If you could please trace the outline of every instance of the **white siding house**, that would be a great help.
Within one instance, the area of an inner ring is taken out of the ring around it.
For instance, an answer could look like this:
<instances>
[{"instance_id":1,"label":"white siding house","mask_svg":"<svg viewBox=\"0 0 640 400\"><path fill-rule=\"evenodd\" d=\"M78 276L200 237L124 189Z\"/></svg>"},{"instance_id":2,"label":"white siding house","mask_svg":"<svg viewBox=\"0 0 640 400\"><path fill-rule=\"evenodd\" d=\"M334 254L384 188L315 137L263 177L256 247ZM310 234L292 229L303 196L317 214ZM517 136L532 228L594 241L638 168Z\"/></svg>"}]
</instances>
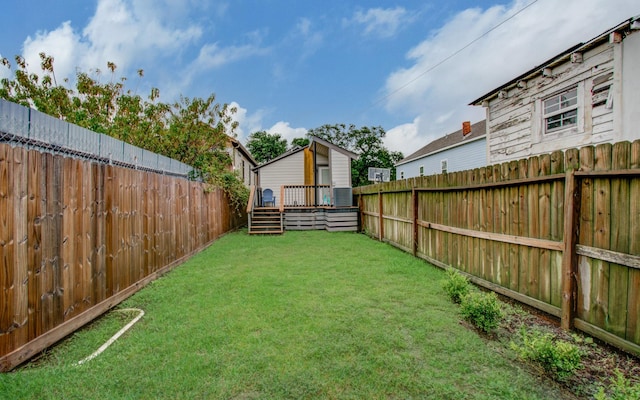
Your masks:
<instances>
[{"instance_id":1,"label":"white siding house","mask_svg":"<svg viewBox=\"0 0 640 400\"><path fill-rule=\"evenodd\" d=\"M230 137L228 142L227 151L231 158L232 163L231 168L241 179L247 187L256 183L256 174L253 170L258 164L245 147L236 139Z\"/></svg>"},{"instance_id":2,"label":"white siding house","mask_svg":"<svg viewBox=\"0 0 640 400\"><path fill-rule=\"evenodd\" d=\"M310 144L306 147L299 147L291 150L276 158L253 168L258 175L258 185L262 190L271 189L276 196L276 205L280 205L283 186L291 194L291 198L295 197L297 204L309 202L325 205L334 204L334 188L351 188L351 160L358 158L355 154L317 137L310 136ZM301 188L289 188L292 186L304 186L310 190L316 191L315 200L309 200L307 193L304 200L300 199L296 194L291 192L306 190Z\"/></svg>"},{"instance_id":3,"label":"white siding house","mask_svg":"<svg viewBox=\"0 0 640 400\"><path fill-rule=\"evenodd\" d=\"M305 185L304 168L304 148L298 148L284 154L277 158L258 167L259 175L259 185L262 190L271 189L276 197L276 204L279 204L280 189L284 185Z\"/></svg>"},{"instance_id":4,"label":"white siding house","mask_svg":"<svg viewBox=\"0 0 640 400\"><path fill-rule=\"evenodd\" d=\"M432 142L400 161L396 165L396 179L405 179L422 176L453 172L487 166L486 129L484 120L470 126L471 131L464 135L462 129L444 136Z\"/></svg>"},{"instance_id":5,"label":"white siding house","mask_svg":"<svg viewBox=\"0 0 640 400\"><path fill-rule=\"evenodd\" d=\"M640 135L637 128L640 123L640 31L640 20L632 18L585 43L579 44L473 101L471 105L485 106L488 137L488 162L492 164L565 149L601 143L637 139Z\"/></svg>"},{"instance_id":6,"label":"white siding house","mask_svg":"<svg viewBox=\"0 0 640 400\"><path fill-rule=\"evenodd\" d=\"M349 188L352 186L351 177L351 159L346 155L338 151L331 149L330 154L331 166L332 164L331 173L332 173L331 180L332 187L343 188Z\"/></svg>"}]
</instances>

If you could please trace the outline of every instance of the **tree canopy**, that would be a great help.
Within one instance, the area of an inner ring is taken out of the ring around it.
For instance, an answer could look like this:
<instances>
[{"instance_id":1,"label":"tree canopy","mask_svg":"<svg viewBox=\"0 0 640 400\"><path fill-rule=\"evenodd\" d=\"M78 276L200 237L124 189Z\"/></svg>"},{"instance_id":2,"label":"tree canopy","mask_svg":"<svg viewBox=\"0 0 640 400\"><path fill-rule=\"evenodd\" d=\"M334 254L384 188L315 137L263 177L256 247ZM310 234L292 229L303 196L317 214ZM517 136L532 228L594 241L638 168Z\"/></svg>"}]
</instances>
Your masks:
<instances>
[{"instance_id":1,"label":"tree canopy","mask_svg":"<svg viewBox=\"0 0 640 400\"><path fill-rule=\"evenodd\" d=\"M106 83L99 83L103 73L97 69L91 73L77 72L74 87L69 87L69 81L57 82L55 74L53 57L40 52L41 74L30 72L24 58L20 56L15 57L15 70L13 79L1 79L0 84L0 98L33 108L50 115L97 132L109 135L144 149L170 157L190 165L197 170L196 175L208 182L223 188L229 195L237 208L245 205L248 198L248 192L239 178L229 171L231 160L225 148L237 125L231 118L236 109L217 103L213 93L207 99L182 97L173 104L158 102L160 91L153 87L146 99L125 87L126 77L116 78L117 65L107 62L108 77ZM12 69L12 63L3 57L0 64ZM143 70L138 70L138 79L143 79Z\"/></svg>"},{"instance_id":2,"label":"tree canopy","mask_svg":"<svg viewBox=\"0 0 640 400\"><path fill-rule=\"evenodd\" d=\"M328 141L338 146L358 154L359 158L352 162L352 183L354 187L367 185L370 184L368 177L368 167L387 168L391 168L391 180L395 179L395 163L404 158L402 153L388 150L384 145L382 140L386 134L385 130L381 127L369 127L365 126L358 128L352 124L340 124L330 125L326 124L308 131L308 135L312 135Z\"/></svg>"},{"instance_id":3,"label":"tree canopy","mask_svg":"<svg viewBox=\"0 0 640 400\"><path fill-rule=\"evenodd\" d=\"M297 147L304 147L309 145L310 143L310 139L308 138L293 138L291 142L291 146L292 148Z\"/></svg>"},{"instance_id":4,"label":"tree canopy","mask_svg":"<svg viewBox=\"0 0 640 400\"><path fill-rule=\"evenodd\" d=\"M277 133L271 134L265 131L258 131L250 134L247 143L247 148L258 163L263 163L271 160L279 156L287 151L287 140Z\"/></svg>"}]
</instances>

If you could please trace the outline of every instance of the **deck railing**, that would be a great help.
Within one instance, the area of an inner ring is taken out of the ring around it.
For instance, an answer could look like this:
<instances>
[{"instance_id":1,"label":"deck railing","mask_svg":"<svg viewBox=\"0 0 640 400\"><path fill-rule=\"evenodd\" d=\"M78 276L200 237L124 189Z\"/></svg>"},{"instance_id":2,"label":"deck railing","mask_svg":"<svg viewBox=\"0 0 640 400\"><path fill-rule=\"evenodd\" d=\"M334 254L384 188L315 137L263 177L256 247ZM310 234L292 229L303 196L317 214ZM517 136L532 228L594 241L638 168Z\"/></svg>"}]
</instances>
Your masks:
<instances>
[{"instance_id":1,"label":"deck railing","mask_svg":"<svg viewBox=\"0 0 640 400\"><path fill-rule=\"evenodd\" d=\"M330 185L283 185L281 189L281 205L286 208L307 207L330 206L334 203L331 194Z\"/></svg>"}]
</instances>

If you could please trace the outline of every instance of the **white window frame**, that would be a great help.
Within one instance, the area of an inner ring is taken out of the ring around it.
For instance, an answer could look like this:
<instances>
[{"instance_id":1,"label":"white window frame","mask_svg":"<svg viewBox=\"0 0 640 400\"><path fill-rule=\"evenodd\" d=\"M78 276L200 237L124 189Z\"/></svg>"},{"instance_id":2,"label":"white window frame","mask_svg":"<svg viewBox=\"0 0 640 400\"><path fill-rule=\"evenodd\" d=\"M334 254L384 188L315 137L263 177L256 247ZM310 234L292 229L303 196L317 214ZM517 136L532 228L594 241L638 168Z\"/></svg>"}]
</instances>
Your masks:
<instances>
[{"instance_id":1,"label":"white window frame","mask_svg":"<svg viewBox=\"0 0 640 400\"><path fill-rule=\"evenodd\" d=\"M424 165L420 165L419 168L419 176L424 176Z\"/></svg>"},{"instance_id":2,"label":"white window frame","mask_svg":"<svg viewBox=\"0 0 640 400\"><path fill-rule=\"evenodd\" d=\"M572 127L577 126L578 116L578 88L575 86L558 93L557 93L542 100L544 125L545 134L551 134L558 131L565 130ZM552 118L554 123L559 125L550 128Z\"/></svg>"},{"instance_id":3,"label":"white window frame","mask_svg":"<svg viewBox=\"0 0 640 400\"><path fill-rule=\"evenodd\" d=\"M535 102L534 117L532 121L532 138L534 143L538 143L549 140L554 140L562 137L584 133L585 104L584 97L584 81L581 81L576 84L564 87L560 90L554 91L548 94L542 93L540 98ZM569 107L545 114L545 101L561 95L572 89L576 89L576 104ZM547 131L547 118L573 109L577 109L576 119L576 123Z\"/></svg>"},{"instance_id":4,"label":"white window frame","mask_svg":"<svg viewBox=\"0 0 640 400\"><path fill-rule=\"evenodd\" d=\"M442 159L441 162L441 173L446 174L448 170L448 159Z\"/></svg>"}]
</instances>

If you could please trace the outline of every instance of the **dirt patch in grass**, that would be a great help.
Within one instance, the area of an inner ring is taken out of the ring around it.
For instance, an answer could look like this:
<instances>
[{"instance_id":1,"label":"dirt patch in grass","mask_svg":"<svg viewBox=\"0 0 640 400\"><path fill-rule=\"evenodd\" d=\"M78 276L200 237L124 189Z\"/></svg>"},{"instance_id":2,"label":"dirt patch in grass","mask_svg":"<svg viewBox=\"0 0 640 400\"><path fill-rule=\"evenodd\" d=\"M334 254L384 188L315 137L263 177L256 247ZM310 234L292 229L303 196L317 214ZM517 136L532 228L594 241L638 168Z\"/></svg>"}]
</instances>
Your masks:
<instances>
[{"instance_id":1,"label":"dirt patch in grass","mask_svg":"<svg viewBox=\"0 0 640 400\"><path fill-rule=\"evenodd\" d=\"M562 380L558 380L536 363L523 362L532 373L555 381L568 398L579 399L592 399L601 387L608 388L617 378L617 373L621 373L633 384L640 385L640 358L630 355L599 340L590 337L576 331L568 332L560 328L560 321L556 318L524 305L503 297L501 299L505 307L505 316L498 329L488 334L478 331L487 341L497 345L499 351L506 353L513 352L509 345L517 339L522 329L530 331L536 330L553 334L556 340L563 340L579 347L582 353L581 366L570 376ZM473 325L463 322L468 328L476 330Z\"/></svg>"}]
</instances>

